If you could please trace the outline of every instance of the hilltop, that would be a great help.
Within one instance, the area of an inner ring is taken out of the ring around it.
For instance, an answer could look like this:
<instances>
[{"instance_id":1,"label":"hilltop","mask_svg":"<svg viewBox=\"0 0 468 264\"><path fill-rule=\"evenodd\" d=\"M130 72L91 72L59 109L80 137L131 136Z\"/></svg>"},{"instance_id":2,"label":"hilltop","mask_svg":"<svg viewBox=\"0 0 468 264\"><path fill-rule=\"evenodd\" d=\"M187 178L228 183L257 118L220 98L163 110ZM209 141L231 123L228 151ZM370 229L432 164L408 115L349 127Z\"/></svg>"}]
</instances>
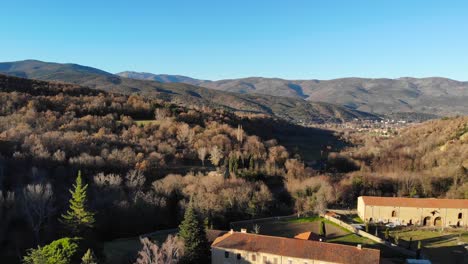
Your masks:
<instances>
[{"instance_id":1,"label":"hilltop","mask_svg":"<svg viewBox=\"0 0 468 264\"><path fill-rule=\"evenodd\" d=\"M377 119L375 115L328 103L315 103L299 99L255 94L242 94L215 90L182 83L164 83L146 80L137 80L123 77L89 67L73 64L61 64L27 60L27 61L0 63L0 73L15 76L50 81L58 81L70 83L110 92L116 92L124 94L130 94L134 93L188 106L196 105L223 108L235 112L262 114L268 115L297 123L308 123L341 122L356 119Z\"/></svg>"},{"instance_id":2,"label":"hilltop","mask_svg":"<svg viewBox=\"0 0 468 264\"><path fill-rule=\"evenodd\" d=\"M312 102L325 102L346 106L352 109L379 114L387 115L398 114L396 115L424 114L444 116L460 114L464 115L468 114L468 82L457 81L445 78L403 78L395 79L345 78L329 80L287 80L276 78L266 78L256 77L213 81L199 80L183 76L158 75L147 73L126 72L121 74L130 78L158 80L165 83L176 82L189 83L216 90L234 92L244 94L264 94L302 99Z\"/></svg>"}]
</instances>

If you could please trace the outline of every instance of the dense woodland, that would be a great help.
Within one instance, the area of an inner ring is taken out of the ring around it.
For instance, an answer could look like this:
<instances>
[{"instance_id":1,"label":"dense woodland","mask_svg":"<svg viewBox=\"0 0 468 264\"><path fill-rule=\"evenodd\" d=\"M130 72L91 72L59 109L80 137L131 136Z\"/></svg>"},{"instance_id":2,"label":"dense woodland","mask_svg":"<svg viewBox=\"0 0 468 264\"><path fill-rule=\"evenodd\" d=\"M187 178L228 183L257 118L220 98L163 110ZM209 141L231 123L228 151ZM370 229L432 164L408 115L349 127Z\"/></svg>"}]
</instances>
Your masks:
<instances>
[{"instance_id":1,"label":"dense woodland","mask_svg":"<svg viewBox=\"0 0 468 264\"><path fill-rule=\"evenodd\" d=\"M297 213L323 212L327 206L350 207L359 195L443 196L467 198L468 121L467 117L428 122L416 127L411 127L394 138L385 139L356 134L346 135L345 139L355 145L340 152L324 153L316 163L324 165L314 169L306 166L296 150L282 146L275 138L275 131L300 134L302 128L266 117L244 115L239 116L224 110L193 106L189 107L171 104L155 98L109 93L68 84L46 82L0 76L0 254L18 260L27 249L45 244L66 234L62 222L58 221L67 209L71 188L80 169L84 184L88 185L88 206L95 214L95 220L90 237L99 242L121 237L132 236L165 228L177 227L190 201L193 208L209 227L226 229L230 221L264 216Z\"/></svg>"},{"instance_id":2,"label":"dense woodland","mask_svg":"<svg viewBox=\"0 0 468 264\"><path fill-rule=\"evenodd\" d=\"M207 108L189 109L155 99L108 93L61 83L51 83L8 77L1 78L0 108L0 135L1 157L0 176L1 240L2 250L10 254L21 254L25 249L60 236L60 223L56 220L65 211L70 194L68 190L73 184L78 170L82 170L83 180L89 187L89 205L97 213L94 231L97 238L103 240L135 235L163 228L175 227L180 222L186 204L191 198L195 208L212 227L225 228L230 221L265 215L292 213L293 203L282 177L303 178L306 168L296 155L292 155L274 139L265 140L253 134L257 130L265 138L269 138L267 122L246 117L240 118L226 111ZM38 214L30 214L37 207Z\"/></svg>"}]
</instances>

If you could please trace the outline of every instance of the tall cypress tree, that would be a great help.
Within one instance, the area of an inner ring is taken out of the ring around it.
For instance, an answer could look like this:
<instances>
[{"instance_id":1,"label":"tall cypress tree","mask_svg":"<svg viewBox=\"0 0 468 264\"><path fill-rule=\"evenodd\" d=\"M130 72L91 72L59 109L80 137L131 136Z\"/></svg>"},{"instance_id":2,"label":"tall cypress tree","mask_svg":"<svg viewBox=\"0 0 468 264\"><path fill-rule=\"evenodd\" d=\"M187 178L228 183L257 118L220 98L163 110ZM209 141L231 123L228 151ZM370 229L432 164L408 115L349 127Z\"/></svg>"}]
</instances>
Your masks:
<instances>
[{"instance_id":1,"label":"tall cypress tree","mask_svg":"<svg viewBox=\"0 0 468 264\"><path fill-rule=\"evenodd\" d=\"M254 158L255 157L251 156L249 162L249 170L252 171L253 171L255 166L254 162Z\"/></svg>"},{"instance_id":2,"label":"tall cypress tree","mask_svg":"<svg viewBox=\"0 0 468 264\"><path fill-rule=\"evenodd\" d=\"M83 185L81 175L81 171L79 171L76 180L76 182L73 186L73 190L69 190L72 196L72 197L69 201L70 204L69 209L66 214L62 215L61 222L65 224L67 228L71 230L73 234L80 234L85 228L89 228L93 227L95 221L94 217L94 213L90 212L86 207L87 196L86 191L88 185Z\"/></svg>"},{"instance_id":3,"label":"tall cypress tree","mask_svg":"<svg viewBox=\"0 0 468 264\"><path fill-rule=\"evenodd\" d=\"M182 263L208 263L209 259L209 247L208 242L206 237L206 233L204 225L195 211L193 207L193 203L191 200L185 212L184 218L179 227L179 236L184 240L185 246L185 255L182 260Z\"/></svg>"},{"instance_id":4,"label":"tall cypress tree","mask_svg":"<svg viewBox=\"0 0 468 264\"><path fill-rule=\"evenodd\" d=\"M319 236L323 238L326 238L326 231L325 222L323 221L320 222Z\"/></svg>"}]
</instances>

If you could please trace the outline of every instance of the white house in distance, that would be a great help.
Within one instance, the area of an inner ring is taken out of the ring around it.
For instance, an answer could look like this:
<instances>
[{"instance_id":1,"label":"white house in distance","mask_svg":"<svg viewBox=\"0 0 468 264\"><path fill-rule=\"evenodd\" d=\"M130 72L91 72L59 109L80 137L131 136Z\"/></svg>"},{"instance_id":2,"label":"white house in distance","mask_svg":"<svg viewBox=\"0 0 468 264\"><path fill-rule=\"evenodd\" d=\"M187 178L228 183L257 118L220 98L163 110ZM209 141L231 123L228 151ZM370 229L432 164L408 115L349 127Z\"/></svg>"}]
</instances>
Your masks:
<instances>
[{"instance_id":1,"label":"white house in distance","mask_svg":"<svg viewBox=\"0 0 468 264\"><path fill-rule=\"evenodd\" d=\"M380 250L337 244L322 242L299 239L269 236L245 233L231 231L216 239L211 246L212 258L212 264L226 264L249 263L274 264L328 264L335 263L358 264L371 264L380 263Z\"/></svg>"},{"instance_id":2,"label":"white house in distance","mask_svg":"<svg viewBox=\"0 0 468 264\"><path fill-rule=\"evenodd\" d=\"M437 227L448 226L467 226L468 222L468 199L448 199L426 198L381 197L367 196L360 196L358 199L358 207L357 209L359 217L366 222L391 222L404 225L439 226Z\"/></svg>"}]
</instances>

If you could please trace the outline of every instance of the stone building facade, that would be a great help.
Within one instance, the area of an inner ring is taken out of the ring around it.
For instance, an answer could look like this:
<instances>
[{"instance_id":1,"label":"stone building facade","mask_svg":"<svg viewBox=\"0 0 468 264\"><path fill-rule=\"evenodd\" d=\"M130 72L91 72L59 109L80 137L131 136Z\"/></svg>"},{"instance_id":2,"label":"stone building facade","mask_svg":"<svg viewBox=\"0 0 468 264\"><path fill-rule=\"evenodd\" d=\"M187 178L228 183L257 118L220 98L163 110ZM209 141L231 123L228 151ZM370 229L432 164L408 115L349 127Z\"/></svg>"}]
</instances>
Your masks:
<instances>
[{"instance_id":1,"label":"stone building facade","mask_svg":"<svg viewBox=\"0 0 468 264\"><path fill-rule=\"evenodd\" d=\"M362 196L358 198L358 207L357 209L359 217L366 222L381 222L385 223L390 222L400 225L411 225L428 226L445 227L449 226L458 227L466 227L468 223L468 199L447 199L425 198L380 197L368 196Z\"/></svg>"}]
</instances>

